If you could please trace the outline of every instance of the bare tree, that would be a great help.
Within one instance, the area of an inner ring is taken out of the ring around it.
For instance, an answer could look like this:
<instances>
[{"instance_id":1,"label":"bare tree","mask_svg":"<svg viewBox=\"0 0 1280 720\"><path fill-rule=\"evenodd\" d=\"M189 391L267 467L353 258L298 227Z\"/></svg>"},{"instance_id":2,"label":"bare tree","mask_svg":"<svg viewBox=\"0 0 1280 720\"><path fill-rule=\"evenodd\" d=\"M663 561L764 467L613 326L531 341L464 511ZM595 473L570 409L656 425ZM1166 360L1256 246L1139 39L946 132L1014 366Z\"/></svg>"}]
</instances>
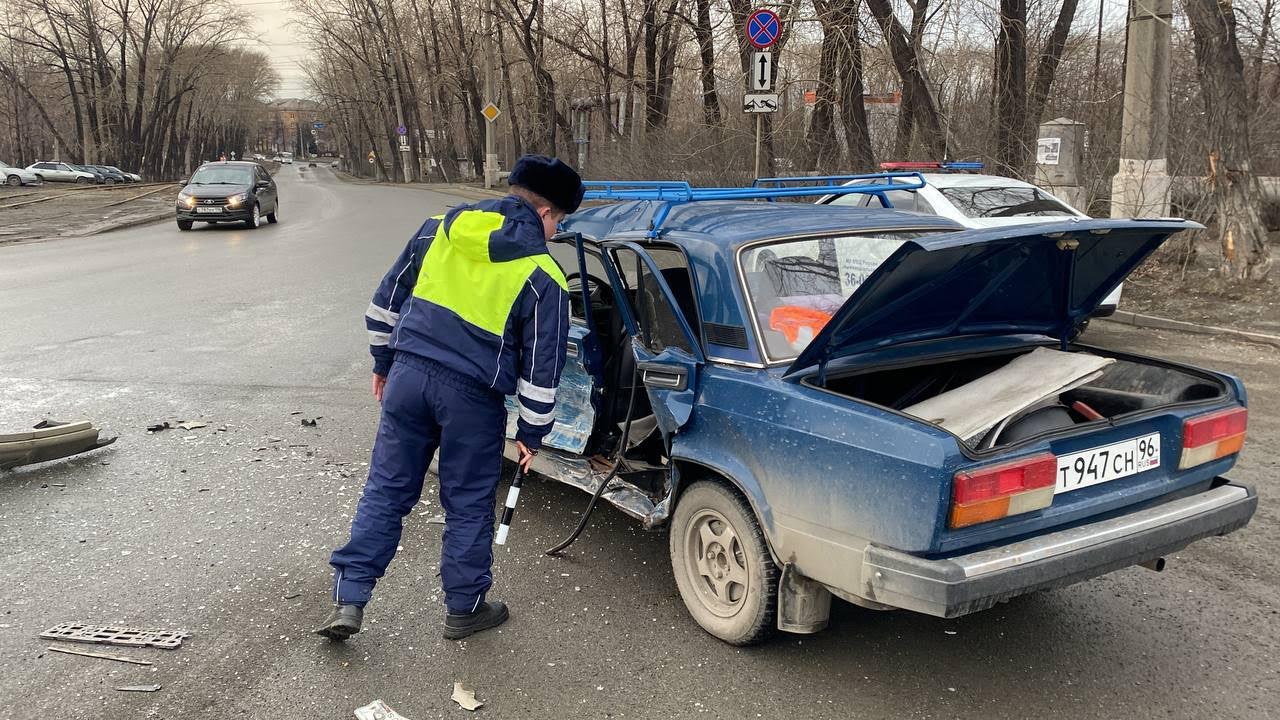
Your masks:
<instances>
[{"instance_id":1,"label":"bare tree","mask_svg":"<svg viewBox=\"0 0 1280 720\"><path fill-rule=\"evenodd\" d=\"M1217 207L1217 222L1222 248L1225 276L1235 280L1263 279L1269 272L1271 261L1260 211L1261 201L1259 188L1251 167L1251 153L1248 116L1244 111L1248 104L1243 62L1237 42L1235 13L1230 3L1213 0L1183 0L1194 35L1196 62L1200 78L1210 144L1210 181Z\"/></svg>"}]
</instances>

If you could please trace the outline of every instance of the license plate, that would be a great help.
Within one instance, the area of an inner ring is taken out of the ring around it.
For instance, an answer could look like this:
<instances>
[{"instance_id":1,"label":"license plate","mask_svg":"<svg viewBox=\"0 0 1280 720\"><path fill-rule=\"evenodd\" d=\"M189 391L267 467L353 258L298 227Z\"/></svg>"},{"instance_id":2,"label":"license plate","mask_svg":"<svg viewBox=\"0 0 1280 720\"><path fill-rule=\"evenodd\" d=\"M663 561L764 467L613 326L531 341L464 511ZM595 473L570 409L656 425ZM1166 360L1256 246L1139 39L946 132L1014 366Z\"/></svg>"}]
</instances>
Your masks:
<instances>
[{"instance_id":1,"label":"license plate","mask_svg":"<svg viewBox=\"0 0 1280 720\"><path fill-rule=\"evenodd\" d=\"M205 213L214 214L222 213L224 208L217 206L212 207L197 207L195 212L203 214Z\"/></svg>"},{"instance_id":2,"label":"license plate","mask_svg":"<svg viewBox=\"0 0 1280 720\"><path fill-rule=\"evenodd\" d=\"M1057 469L1058 473L1055 494L1067 492L1117 479L1160 467L1160 433L1153 433L1148 435L1117 443L1059 457Z\"/></svg>"}]
</instances>

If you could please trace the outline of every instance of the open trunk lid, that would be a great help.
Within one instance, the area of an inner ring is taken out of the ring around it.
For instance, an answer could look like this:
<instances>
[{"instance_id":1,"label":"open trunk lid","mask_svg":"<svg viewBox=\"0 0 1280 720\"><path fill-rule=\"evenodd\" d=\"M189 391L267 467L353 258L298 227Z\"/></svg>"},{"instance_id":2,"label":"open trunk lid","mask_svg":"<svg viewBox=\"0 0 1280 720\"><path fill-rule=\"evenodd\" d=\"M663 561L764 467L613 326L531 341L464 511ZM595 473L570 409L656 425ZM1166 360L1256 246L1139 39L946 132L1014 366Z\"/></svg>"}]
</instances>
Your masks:
<instances>
[{"instance_id":1,"label":"open trunk lid","mask_svg":"<svg viewBox=\"0 0 1280 720\"><path fill-rule=\"evenodd\" d=\"M1001 227L922 236L905 242L859 286L788 369L788 375L816 366L822 368L831 359L891 345L941 337L974 334L1039 334L1062 339L1100 304L1107 294L1173 233L1203 226L1178 219L1075 219L1029 226Z\"/></svg>"}]
</instances>

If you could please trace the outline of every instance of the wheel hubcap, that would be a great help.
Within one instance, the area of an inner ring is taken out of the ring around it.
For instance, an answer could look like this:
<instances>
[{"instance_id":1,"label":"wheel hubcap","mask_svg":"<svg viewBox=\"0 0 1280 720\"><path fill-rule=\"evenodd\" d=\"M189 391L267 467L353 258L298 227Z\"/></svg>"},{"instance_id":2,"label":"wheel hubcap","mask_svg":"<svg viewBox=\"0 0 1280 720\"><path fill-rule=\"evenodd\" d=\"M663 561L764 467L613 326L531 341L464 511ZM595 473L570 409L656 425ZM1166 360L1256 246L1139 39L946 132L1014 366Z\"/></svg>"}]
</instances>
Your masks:
<instances>
[{"instance_id":1,"label":"wheel hubcap","mask_svg":"<svg viewBox=\"0 0 1280 720\"><path fill-rule=\"evenodd\" d=\"M259 226L260 216L260 212L258 206L255 205L252 212L252 222L255 227Z\"/></svg>"},{"instance_id":2,"label":"wheel hubcap","mask_svg":"<svg viewBox=\"0 0 1280 720\"><path fill-rule=\"evenodd\" d=\"M749 587L749 575L742 546L735 529L724 516L714 510L704 509L697 513L690 524L685 539L687 572L699 598L706 609L719 617L731 617L742 609Z\"/></svg>"}]
</instances>

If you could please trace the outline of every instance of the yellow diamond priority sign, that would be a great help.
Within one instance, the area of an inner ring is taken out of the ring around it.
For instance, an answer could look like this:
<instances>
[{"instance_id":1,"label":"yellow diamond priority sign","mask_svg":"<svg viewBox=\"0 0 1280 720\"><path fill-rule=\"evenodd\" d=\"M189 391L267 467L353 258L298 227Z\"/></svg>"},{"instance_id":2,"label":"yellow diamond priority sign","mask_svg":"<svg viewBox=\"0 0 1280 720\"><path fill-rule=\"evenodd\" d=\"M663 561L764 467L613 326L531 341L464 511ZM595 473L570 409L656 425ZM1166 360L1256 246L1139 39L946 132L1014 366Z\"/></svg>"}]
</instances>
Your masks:
<instances>
[{"instance_id":1,"label":"yellow diamond priority sign","mask_svg":"<svg viewBox=\"0 0 1280 720\"><path fill-rule=\"evenodd\" d=\"M488 122L493 123L498 118L501 113L501 110L491 102L483 107L481 111L482 114Z\"/></svg>"}]
</instances>

